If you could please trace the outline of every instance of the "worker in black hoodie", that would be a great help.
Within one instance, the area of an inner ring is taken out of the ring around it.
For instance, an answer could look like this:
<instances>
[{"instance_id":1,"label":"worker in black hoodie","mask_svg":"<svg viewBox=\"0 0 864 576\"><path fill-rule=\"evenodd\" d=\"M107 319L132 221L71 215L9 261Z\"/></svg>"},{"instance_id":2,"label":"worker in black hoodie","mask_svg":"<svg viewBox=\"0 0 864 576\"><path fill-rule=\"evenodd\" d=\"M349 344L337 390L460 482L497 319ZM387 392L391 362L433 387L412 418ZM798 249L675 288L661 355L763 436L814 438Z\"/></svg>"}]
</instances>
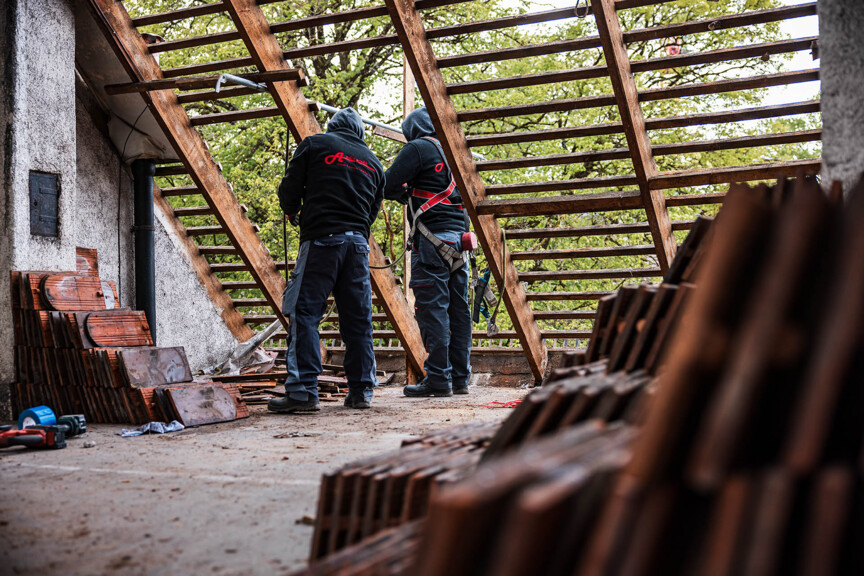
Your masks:
<instances>
[{"instance_id":1,"label":"worker in black hoodie","mask_svg":"<svg viewBox=\"0 0 864 576\"><path fill-rule=\"evenodd\" d=\"M456 187L426 108L419 108L408 115L402 124L402 130L408 141L386 173L385 198L406 204L410 202L409 216L417 214L412 246L410 286L414 293L416 317L428 355L424 365L426 376L419 384L405 386L405 396L449 396L453 394L467 394L471 372L470 357L472 326L468 293L469 273L467 260L448 259L435 244L454 255L469 248L462 245L462 235L469 230L460 194Z\"/></svg>"},{"instance_id":2,"label":"worker in black hoodie","mask_svg":"<svg viewBox=\"0 0 864 576\"><path fill-rule=\"evenodd\" d=\"M295 267L283 296L283 312L289 320L290 331L286 353L286 396L269 401L268 409L282 413L319 410L317 378L322 371L318 327L326 309L326 301L332 290L338 312L341 337L346 347L344 364L349 390L344 405L353 408L370 408L376 369L372 340L371 294L368 238L382 202L384 181L383 167L364 141L364 128L360 117L354 109L346 108L335 114L329 122L326 133L307 137L297 147L278 192L281 207L292 222L300 221L300 246Z\"/></svg>"}]
</instances>

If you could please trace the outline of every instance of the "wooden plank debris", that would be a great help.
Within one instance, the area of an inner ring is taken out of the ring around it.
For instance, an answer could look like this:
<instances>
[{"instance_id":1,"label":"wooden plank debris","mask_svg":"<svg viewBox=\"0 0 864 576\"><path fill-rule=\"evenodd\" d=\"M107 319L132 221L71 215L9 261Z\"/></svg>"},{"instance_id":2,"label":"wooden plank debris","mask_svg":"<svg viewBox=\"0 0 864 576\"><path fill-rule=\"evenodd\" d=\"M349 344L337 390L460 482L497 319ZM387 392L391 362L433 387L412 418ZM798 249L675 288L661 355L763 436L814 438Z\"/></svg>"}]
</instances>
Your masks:
<instances>
[{"instance_id":1,"label":"wooden plank debris","mask_svg":"<svg viewBox=\"0 0 864 576\"><path fill-rule=\"evenodd\" d=\"M230 383L194 382L183 348L154 348L144 312L119 308L104 310L104 297L95 296L95 290L107 284L97 276L82 276L74 272L47 273L36 271L14 271L11 275L11 296L14 333L15 381L11 388L12 409L16 414L26 408L43 404L50 406L57 413L83 414L90 422L144 423L156 420L171 421L177 412L159 404L159 395L165 386L189 391L182 394L201 395L209 389L224 400L226 393L232 404L234 417L246 417L249 413L236 386ZM95 251L88 251L85 269L88 273L99 269ZM48 310L40 305L43 299L57 307L68 306L68 310ZM207 408L209 400L198 401L198 407Z\"/></svg>"}]
</instances>

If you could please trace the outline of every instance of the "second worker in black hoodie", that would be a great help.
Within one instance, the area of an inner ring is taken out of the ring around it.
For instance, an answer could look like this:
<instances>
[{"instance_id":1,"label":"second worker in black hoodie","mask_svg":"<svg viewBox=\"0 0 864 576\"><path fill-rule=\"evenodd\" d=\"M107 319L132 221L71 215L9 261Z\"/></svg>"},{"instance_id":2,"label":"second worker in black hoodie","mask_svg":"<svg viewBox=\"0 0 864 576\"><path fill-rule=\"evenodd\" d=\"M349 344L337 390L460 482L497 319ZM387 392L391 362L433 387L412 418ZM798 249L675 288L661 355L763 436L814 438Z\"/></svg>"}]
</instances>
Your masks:
<instances>
[{"instance_id":1,"label":"second worker in black hoodie","mask_svg":"<svg viewBox=\"0 0 864 576\"><path fill-rule=\"evenodd\" d=\"M467 261L452 273L448 264L439 254L433 244L419 232L415 232L412 246L410 286L415 296L415 314L428 355L424 365L426 376L419 384L406 386L404 391L407 396L448 396L453 393L467 394L471 372L470 351L472 340L472 326L468 292L469 273ZM426 108L419 108L407 116L401 127L408 141L386 173L385 198L411 204L409 214L416 211L431 197L448 189L452 182L452 176L437 139L435 130ZM455 187L446 198L417 217L437 239L450 245L458 252L463 251L462 234L468 231L460 191Z\"/></svg>"},{"instance_id":2,"label":"second worker in black hoodie","mask_svg":"<svg viewBox=\"0 0 864 576\"><path fill-rule=\"evenodd\" d=\"M326 300L332 291L338 311L340 333L346 348L344 364L349 390L344 405L355 408L369 408L376 371L372 337L371 294L368 239L372 222L376 219L383 197L384 175L382 166L363 140L364 130L360 116L350 107L335 114L328 124L326 133L307 137L297 147L278 192L281 207L288 216L300 215L300 246L294 270L283 295L282 311L289 320L290 333L287 339L285 397L271 400L267 407L275 412L319 411L317 377L322 372L318 326L326 311Z\"/></svg>"}]
</instances>

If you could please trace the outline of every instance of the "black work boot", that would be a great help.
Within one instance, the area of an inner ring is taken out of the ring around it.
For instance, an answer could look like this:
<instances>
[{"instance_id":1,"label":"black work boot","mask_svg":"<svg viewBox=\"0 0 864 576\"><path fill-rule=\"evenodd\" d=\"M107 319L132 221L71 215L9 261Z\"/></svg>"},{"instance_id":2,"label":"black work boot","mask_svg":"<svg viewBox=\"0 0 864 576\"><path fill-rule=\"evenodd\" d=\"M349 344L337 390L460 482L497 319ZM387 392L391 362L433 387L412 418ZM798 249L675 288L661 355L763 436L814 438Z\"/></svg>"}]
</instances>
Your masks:
<instances>
[{"instance_id":1,"label":"black work boot","mask_svg":"<svg viewBox=\"0 0 864 576\"><path fill-rule=\"evenodd\" d=\"M443 389L429 387L425 381L422 381L415 385L406 385L403 390L406 397L448 397L453 395L449 388Z\"/></svg>"},{"instance_id":2,"label":"black work boot","mask_svg":"<svg viewBox=\"0 0 864 576\"><path fill-rule=\"evenodd\" d=\"M308 412L313 412L320 411L320 405L317 400L313 399L302 401L296 400L286 396L284 397L274 398L268 401L268 410L272 412L281 413Z\"/></svg>"},{"instance_id":3,"label":"black work boot","mask_svg":"<svg viewBox=\"0 0 864 576\"><path fill-rule=\"evenodd\" d=\"M469 394L469 390L467 384L466 385L460 386L453 386L453 387L452 391L454 395L467 395Z\"/></svg>"},{"instance_id":4,"label":"black work boot","mask_svg":"<svg viewBox=\"0 0 864 576\"><path fill-rule=\"evenodd\" d=\"M345 398L344 405L345 407L357 409L367 409L371 408L370 402L364 398L359 396L355 396L348 394Z\"/></svg>"}]
</instances>

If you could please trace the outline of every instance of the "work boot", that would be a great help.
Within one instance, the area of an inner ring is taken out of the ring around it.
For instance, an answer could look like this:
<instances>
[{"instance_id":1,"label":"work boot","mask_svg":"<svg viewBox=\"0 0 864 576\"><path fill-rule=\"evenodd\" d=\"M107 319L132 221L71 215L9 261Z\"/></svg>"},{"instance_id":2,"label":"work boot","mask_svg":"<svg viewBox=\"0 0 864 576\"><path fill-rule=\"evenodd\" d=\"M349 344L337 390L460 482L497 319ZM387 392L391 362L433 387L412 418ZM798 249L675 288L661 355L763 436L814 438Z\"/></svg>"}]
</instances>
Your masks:
<instances>
[{"instance_id":1,"label":"work boot","mask_svg":"<svg viewBox=\"0 0 864 576\"><path fill-rule=\"evenodd\" d=\"M431 387L424 381L422 381L415 385L406 385L403 390L406 397L448 397L453 395L449 388L444 389Z\"/></svg>"},{"instance_id":2,"label":"work boot","mask_svg":"<svg viewBox=\"0 0 864 576\"><path fill-rule=\"evenodd\" d=\"M467 385L462 385L464 386L454 386L451 392L455 395L467 395L469 394L469 390Z\"/></svg>"},{"instance_id":3,"label":"work boot","mask_svg":"<svg viewBox=\"0 0 864 576\"><path fill-rule=\"evenodd\" d=\"M345 399L344 406L348 408L361 409L367 409L371 408L371 404L365 398L348 394Z\"/></svg>"},{"instance_id":4,"label":"work boot","mask_svg":"<svg viewBox=\"0 0 864 576\"><path fill-rule=\"evenodd\" d=\"M268 401L268 410L272 412L279 413L310 412L320 411L320 405L316 399L312 399L304 401L296 400L286 396L272 399Z\"/></svg>"}]
</instances>

